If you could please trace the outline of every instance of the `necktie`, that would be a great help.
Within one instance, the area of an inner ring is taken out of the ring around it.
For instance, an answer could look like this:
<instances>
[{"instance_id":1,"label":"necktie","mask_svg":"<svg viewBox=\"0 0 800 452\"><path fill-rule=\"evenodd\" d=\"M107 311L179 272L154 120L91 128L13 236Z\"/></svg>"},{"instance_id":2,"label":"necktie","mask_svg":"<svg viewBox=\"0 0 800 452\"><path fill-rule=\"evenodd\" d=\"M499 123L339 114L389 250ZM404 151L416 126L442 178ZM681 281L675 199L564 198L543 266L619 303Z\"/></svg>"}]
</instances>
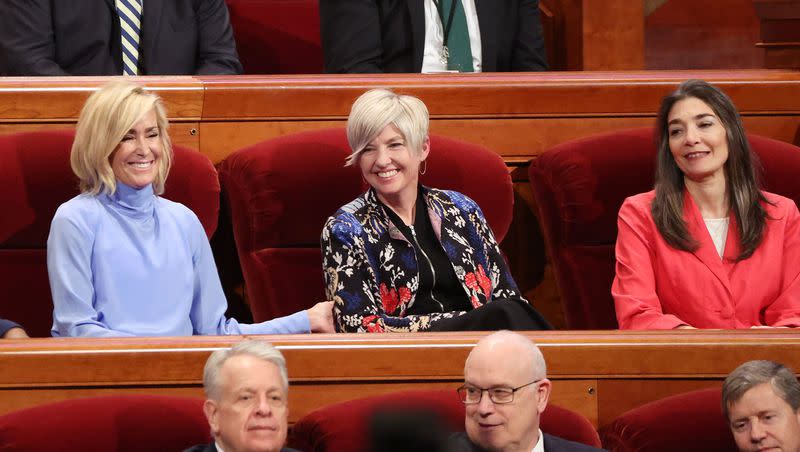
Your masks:
<instances>
[{"instance_id":1,"label":"necktie","mask_svg":"<svg viewBox=\"0 0 800 452\"><path fill-rule=\"evenodd\" d=\"M142 4L142 0L116 0L116 8L119 15L120 21L122 51L123 75L137 75L139 72L138 68L139 52L139 43L141 26Z\"/></svg>"},{"instance_id":2,"label":"necktie","mask_svg":"<svg viewBox=\"0 0 800 452\"><path fill-rule=\"evenodd\" d=\"M466 17L461 0L434 0L438 10L443 30L444 57L447 59L447 66L449 70L456 70L460 72L474 72L470 42L469 31L467 26Z\"/></svg>"}]
</instances>

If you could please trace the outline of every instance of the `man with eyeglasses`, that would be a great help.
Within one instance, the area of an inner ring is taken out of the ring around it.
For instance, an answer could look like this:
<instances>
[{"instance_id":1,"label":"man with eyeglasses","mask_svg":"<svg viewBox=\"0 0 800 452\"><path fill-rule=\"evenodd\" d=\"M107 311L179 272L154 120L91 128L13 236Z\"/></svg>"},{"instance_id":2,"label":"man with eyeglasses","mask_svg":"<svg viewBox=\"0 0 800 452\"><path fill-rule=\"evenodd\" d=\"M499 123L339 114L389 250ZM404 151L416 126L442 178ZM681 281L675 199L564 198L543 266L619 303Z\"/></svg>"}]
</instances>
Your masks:
<instances>
[{"instance_id":1,"label":"man with eyeglasses","mask_svg":"<svg viewBox=\"0 0 800 452\"><path fill-rule=\"evenodd\" d=\"M465 384L457 390L466 407L465 433L457 433L451 436L450 443L454 451L549 452L580 452L601 451L596 448L562 439L542 432L539 427L541 413L546 409L552 387L550 380L546 378L546 366L542 353L534 343L522 335L508 331L499 331L481 339L468 356L465 366Z\"/></svg>"},{"instance_id":2,"label":"man with eyeglasses","mask_svg":"<svg viewBox=\"0 0 800 452\"><path fill-rule=\"evenodd\" d=\"M203 383L207 398L203 408L210 425L214 441L207 445L198 445L184 452L297 452L292 449L284 448L288 427L288 378L285 360L281 353L270 344L255 340L245 340L226 350L217 350L210 355L204 368Z\"/></svg>"}]
</instances>

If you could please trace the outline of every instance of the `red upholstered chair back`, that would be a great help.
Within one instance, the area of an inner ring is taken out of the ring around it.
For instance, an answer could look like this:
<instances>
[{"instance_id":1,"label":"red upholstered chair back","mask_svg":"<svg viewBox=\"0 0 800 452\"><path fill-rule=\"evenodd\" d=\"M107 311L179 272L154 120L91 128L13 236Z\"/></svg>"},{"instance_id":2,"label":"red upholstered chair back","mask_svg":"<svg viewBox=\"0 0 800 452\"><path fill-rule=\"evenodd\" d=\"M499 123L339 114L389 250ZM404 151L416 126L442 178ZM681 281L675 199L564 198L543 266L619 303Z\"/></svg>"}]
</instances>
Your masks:
<instances>
[{"instance_id":1,"label":"red upholstered chair back","mask_svg":"<svg viewBox=\"0 0 800 452\"><path fill-rule=\"evenodd\" d=\"M613 132L564 143L552 148L533 161L529 169L530 182L535 196L547 248L553 263L567 325L571 329L615 329L617 325L613 301L610 291L615 271L614 249L617 233L616 216L625 198L653 189L656 148L653 128L639 128ZM756 135L749 135L750 144L762 161L765 189L800 201L800 148L792 145Z\"/></svg>"},{"instance_id":2,"label":"red upholstered chair back","mask_svg":"<svg viewBox=\"0 0 800 452\"><path fill-rule=\"evenodd\" d=\"M93 450L113 452L168 451L180 451L191 446L210 442L210 427L202 411L203 399L158 395L116 395L92 398L74 399L32 407L0 416L0 451L28 452L41 451L61 451L65 452Z\"/></svg>"},{"instance_id":3,"label":"red upholstered chair back","mask_svg":"<svg viewBox=\"0 0 800 452\"><path fill-rule=\"evenodd\" d=\"M623 414L609 424L600 429L600 434L604 447L613 452L632 452L636 451L661 452L685 451L690 452L716 452L737 451L730 429L722 413L721 406L721 389L711 388L672 396L640 406Z\"/></svg>"},{"instance_id":4,"label":"red upholstered chair back","mask_svg":"<svg viewBox=\"0 0 800 452\"><path fill-rule=\"evenodd\" d=\"M444 390L412 391L400 392L364 398L327 406L306 415L293 426L288 446L308 452L343 451L356 451L363 450L367 443L369 419L376 411L415 409L423 409L436 414L444 423L444 427L451 432L464 432L465 408L453 388ZM600 446L600 440L597 432L588 419L572 411L551 405L546 410L542 416L540 426L544 432L566 439L593 446Z\"/></svg>"},{"instance_id":5,"label":"red upholstered chair back","mask_svg":"<svg viewBox=\"0 0 800 452\"><path fill-rule=\"evenodd\" d=\"M319 74L323 72L323 59L321 45L318 0L226 0L229 11L238 53L245 74Z\"/></svg>"},{"instance_id":6,"label":"red upholstered chair back","mask_svg":"<svg viewBox=\"0 0 800 452\"><path fill-rule=\"evenodd\" d=\"M234 234L251 308L257 322L305 309L324 299L320 246L320 234L325 220L339 208L354 199L366 189L358 168L342 166L350 152L343 129L325 129L289 135L263 142L235 152L219 165L220 177L230 210ZM496 154L483 147L439 136L432 136L426 174L421 179L423 183L433 187L460 191L475 200L481 207L499 242L505 235L511 222L513 203L513 190L510 176L501 158Z\"/></svg>"},{"instance_id":7,"label":"red upholstered chair back","mask_svg":"<svg viewBox=\"0 0 800 452\"><path fill-rule=\"evenodd\" d=\"M3 207L3 213L0 217L0 316L20 323L31 336L49 337L52 324L52 302L46 267L46 243L52 218L58 206L79 193L78 182L70 167L69 158L74 131L40 131L0 136L0 203ZM175 161L167 183L165 197L185 204L197 214L209 236L216 230L219 208L219 184L214 167L208 158L196 151L175 146Z\"/></svg>"}]
</instances>

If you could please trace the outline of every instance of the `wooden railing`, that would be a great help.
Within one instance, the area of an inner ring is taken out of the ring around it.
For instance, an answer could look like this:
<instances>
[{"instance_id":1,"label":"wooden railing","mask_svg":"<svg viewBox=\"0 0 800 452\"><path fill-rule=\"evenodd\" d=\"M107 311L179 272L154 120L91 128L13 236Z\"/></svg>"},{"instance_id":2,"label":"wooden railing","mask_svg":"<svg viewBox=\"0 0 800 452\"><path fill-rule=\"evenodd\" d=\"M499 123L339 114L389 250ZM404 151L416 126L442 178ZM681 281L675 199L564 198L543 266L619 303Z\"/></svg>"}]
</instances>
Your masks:
<instances>
[{"instance_id":1,"label":"wooden railing","mask_svg":"<svg viewBox=\"0 0 800 452\"><path fill-rule=\"evenodd\" d=\"M623 412L649 401L684 391L720 385L725 376L742 362L752 359L773 359L800 370L800 336L792 330L766 330L762 331L632 332L562 332L528 333L542 348L548 367L548 375L554 382L553 403L582 413L596 425L605 425ZM24 407L70 398L113 393L160 393L202 396L201 384L203 364L212 350L228 347L241 337L192 337L183 338L87 339L38 339L0 342L0 414ZM421 333L417 334L260 336L276 345L286 355L291 383L290 410L292 423L312 410L332 403L377 394L407 389L456 388L463 380L464 361L471 348L484 333Z\"/></svg>"},{"instance_id":2,"label":"wooden railing","mask_svg":"<svg viewBox=\"0 0 800 452\"><path fill-rule=\"evenodd\" d=\"M792 71L752 70L735 72L715 71L601 72L515 74L501 73L470 75L343 75L200 77L140 77L139 81L159 92L166 101L173 125L172 136L176 142L196 148L217 162L236 149L270 138L302 130L343 125L353 100L366 89L381 86L416 95L425 101L431 113L433 132L485 145L501 154L509 164L523 164L553 145L575 138L610 130L652 124L661 97L687 78L702 78L718 84L731 96L743 115L748 131L796 143L800 121L800 73ZM69 78L0 78L0 133L46 127L68 127L73 125L88 94L108 79L103 77L73 77Z\"/></svg>"}]
</instances>

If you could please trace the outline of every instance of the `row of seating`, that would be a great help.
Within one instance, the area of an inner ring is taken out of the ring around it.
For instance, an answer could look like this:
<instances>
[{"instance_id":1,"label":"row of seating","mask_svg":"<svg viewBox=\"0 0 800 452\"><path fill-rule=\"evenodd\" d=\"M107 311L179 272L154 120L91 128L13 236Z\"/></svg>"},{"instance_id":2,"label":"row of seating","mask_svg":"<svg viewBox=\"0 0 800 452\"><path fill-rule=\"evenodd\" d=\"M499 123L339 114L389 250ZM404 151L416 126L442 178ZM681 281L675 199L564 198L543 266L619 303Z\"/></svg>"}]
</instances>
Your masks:
<instances>
[{"instance_id":1,"label":"row of seating","mask_svg":"<svg viewBox=\"0 0 800 452\"><path fill-rule=\"evenodd\" d=\"M210 439L208 424L202 412L203 399L160 395L113 395L91 398L73 399L16 411L0 417L0 450L28 451L39 450L83 450L88 443L97 450L116 451L163 450L180 450L195 444L207 443ZM542 431L567 439L617 452L646 450L652 452L681 450L686 451L734 451L735 447L727 424L721 414L719 389L709 389L674 396L648 404L625 413L598 432L585 417L551 404L541 418ZM367 441L370 419L377 413L426 411L439 418L447 431L464 431L465 409L453 390L430 390L426 391L408 391L370 397L327 406L308 414L291 427L289 447L309 452L363 450ZM41 434L41 425L47 425L48 435Z\"/></svg>"},{"instance_id":2,"label":"row of seating","mask_svg":"<svg viewBox=\"0 0 800 452\"><path fill-rule=\"evenodd\" d=\"M230 154L219 166L219 174L205 155L176 146L174 167L167 181L165 197L185 204L196 213L210 238L217 228L222 191L232 221L233 233L254 320L262 321L310 307L324 297L319 235L326 218L367 188L356 168L342 166L349 150L343 128L296 133L260 143ZM529 173L549 254L553 264L569 329L612 329L617 327L610 292L614 271L614 245L616 238L616 214L625 197L652 189L655 150L652 128L640 128L599 135L558 145L532 162ZM49 336L52 307L46 269L46 242L50 221L58 205L78 194L78 184L68 165L73 132L47 132L18 133L0 138L0 182L5 188L0 196L8 214L0 217L0 291L6 298L0 304L0 316L21 322L34 336ZM476 200L483 210L499 242L503 240L512 220L513 185L505 164L497 154L481 146L432 135L426 174L421 177L422 183L439 188L458 190ZM750 136L751 143L763 162L766 189L800 201L800 187L795 176L800 168L800 149L793 145L758 136Z\"/></svg>"}]
</instances>

